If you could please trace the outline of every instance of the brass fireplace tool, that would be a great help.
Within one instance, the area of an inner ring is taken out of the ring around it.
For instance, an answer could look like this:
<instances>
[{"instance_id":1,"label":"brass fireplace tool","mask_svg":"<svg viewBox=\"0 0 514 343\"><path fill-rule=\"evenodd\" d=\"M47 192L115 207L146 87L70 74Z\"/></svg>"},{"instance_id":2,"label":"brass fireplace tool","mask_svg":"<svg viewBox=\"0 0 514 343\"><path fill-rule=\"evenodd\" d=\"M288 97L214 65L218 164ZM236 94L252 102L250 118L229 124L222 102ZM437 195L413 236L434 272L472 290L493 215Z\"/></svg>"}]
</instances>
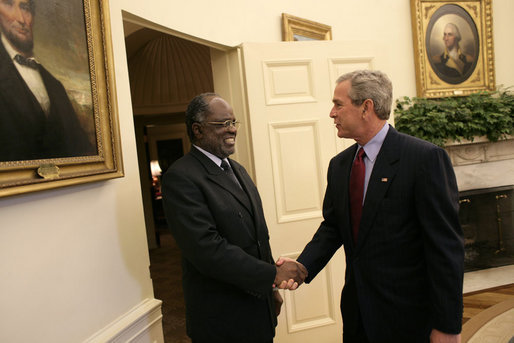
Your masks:
<instances>
[{"instance_id":1,"label":"brass fireplace tool","mask_svg":"<svg viewBox=\"0 0 514 343\"><path fill-rule=\"evenodd\" d=\"M502 195L496 195L496 213L498 228L498 250L495 251L495 255L505 251L505 249L503 239L502 221L500 207L500 199L504 199L508 198L508 196L504 194L500 194Z\"/></svg>"}]
</instances>

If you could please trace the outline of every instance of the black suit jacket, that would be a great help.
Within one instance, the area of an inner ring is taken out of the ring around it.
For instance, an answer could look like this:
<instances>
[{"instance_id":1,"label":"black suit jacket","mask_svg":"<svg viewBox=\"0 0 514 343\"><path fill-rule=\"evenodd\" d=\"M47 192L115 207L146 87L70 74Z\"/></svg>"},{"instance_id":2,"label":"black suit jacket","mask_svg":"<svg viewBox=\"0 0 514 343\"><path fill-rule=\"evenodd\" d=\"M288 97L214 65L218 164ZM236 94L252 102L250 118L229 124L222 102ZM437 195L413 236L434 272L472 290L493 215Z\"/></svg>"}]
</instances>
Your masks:
<instances>
[{"instance_id":1,"label":"black suit jacket","mask_svg":"<svg viewBox=\"0 0 514 343\"><path fill-rule=\"evenodd\" d=\"M202 342L263 342L272 340L276 323L272 293L272 286L276 273L269 243L269 237L259 194L253 182L243 167L231 159L230 163L244 190L226 175L224 171L200 151L193 147L190 153L178 160L168 169L163 178L163 199L165 215L172 233L182 252L183 284L186 308L187 333L192 339Z\"/></svg>"},{"instance_id":2,"label":"black suit jacket","mask_svg":"<svg viewBox=\"0 0 514 343\"><path fill-rule=\"evenodd\" d=\"M47 118L39 103L19 73L0 40L0 161L13 161L65 157L92 155L96 154L96 146L91 142L82 128L65 90L61 83L56 79L43 67L39 64L39 70L50 99L50 112Z\"/></svg>"},{"instance_id":3,"label":"black suit jacket","mask_svg":"<svg viewBox=\"0 0 514 343\"><path fill-rule=\"evenodd\" d=\"M309 270L308 283L322 269L340 246L344 245L346 260L346 273L341 305L345 332L356 330L358 318L362 318L362 324L371 342L426 342L432 327L447 333L457 333L461 331L463 266L464 252L462 234L458 219L458 191L452 166L445 151L435 145L400 133L391 126L376 160L368 185L357 242L353 243L350 224L348 186L351 167L357 148L356 144L342 152L331 160L328 172L328 182L323 207L324 220L298 259Z\"/></svg>"}]
</instances>

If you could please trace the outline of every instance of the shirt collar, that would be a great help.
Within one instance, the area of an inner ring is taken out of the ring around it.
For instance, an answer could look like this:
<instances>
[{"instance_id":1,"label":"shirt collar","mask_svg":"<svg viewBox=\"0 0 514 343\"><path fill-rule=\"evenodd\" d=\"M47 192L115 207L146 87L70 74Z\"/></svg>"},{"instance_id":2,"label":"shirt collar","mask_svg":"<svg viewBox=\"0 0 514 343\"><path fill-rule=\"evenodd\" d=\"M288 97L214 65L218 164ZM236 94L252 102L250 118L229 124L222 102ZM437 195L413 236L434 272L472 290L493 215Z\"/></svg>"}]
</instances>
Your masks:
<instances>
[{"instance_id":1,"label":"shirt collar","mask_svg":"<svg viewBox=\"0 0 514 343\"><path fill-rule=\"evenodd\" d=\"M203 149L198 146L193 144L194 147L196 148L213 161L216 165L220 167L221 165L222 159L221 159L215 155ZM228 161L229 160L225 159L227 162L228 164Z\"/></svg>"},{"instance_id":2,"label":"shirt collar","mask_svg":"<svg viewBox=\"0 0 514 343\"><path fill-rule=\"evenodd\" d=\"M369 142L365 144L363 148L366 154L366 156L370 161L374 162L379 152L387 134L389 129L389 124L386 122L382 128Z\"/></svg>"}]
</instances>

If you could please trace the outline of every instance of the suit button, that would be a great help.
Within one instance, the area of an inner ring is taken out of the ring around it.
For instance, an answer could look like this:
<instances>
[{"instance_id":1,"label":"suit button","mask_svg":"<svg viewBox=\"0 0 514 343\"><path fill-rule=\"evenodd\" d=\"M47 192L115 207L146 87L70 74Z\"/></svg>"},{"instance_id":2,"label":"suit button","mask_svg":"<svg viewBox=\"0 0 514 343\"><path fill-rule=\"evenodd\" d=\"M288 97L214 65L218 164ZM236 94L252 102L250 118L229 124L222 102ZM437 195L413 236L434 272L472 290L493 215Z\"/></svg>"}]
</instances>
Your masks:
<instances>
[{"instance_id":1,"label":"suit button","mask_svg":"<svg viewBox=\"0 0 514 343\"><path fill-rule=\"evenodd\" d=\"M238 215L241 219L243 216L241 212L238 212Z\"/></svg>"}]
</instances>

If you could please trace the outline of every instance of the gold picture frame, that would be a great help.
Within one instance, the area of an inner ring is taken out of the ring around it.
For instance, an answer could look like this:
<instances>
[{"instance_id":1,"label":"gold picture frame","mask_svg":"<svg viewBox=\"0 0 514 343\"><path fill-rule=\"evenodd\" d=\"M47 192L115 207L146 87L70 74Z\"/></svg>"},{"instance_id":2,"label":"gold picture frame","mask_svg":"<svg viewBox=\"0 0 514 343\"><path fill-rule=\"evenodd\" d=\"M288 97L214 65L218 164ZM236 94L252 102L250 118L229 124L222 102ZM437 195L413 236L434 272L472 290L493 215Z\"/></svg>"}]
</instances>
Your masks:
<instances>
[{"instance_id":1,"label":"gold picture frame","mask_svg":"<svg viewBox=\"0 0 514 343\"><path fill-rule=\"evenodd\" d=\"M19 84L24 85L22 80L6 86L4 78L0 85L0 108L4 117L11 115L11 122L0 122L0 127L11 123L21 131L26 129L15 122L16 118L3 108L9 108L28 119L26 125L38 129L37 134L45 149L28 142L39 142L32 137L16 131L12 135L15 139L0 138L0 143L9 147L0 148L0 197L120 177L124 176L123 171L117 109L108 1L104 0L70 0L64 3L58 0L48 0L30 9L34 18L34 52L50 101L49 109L43 110L34 97L33 103L37 111L32 111L32 107L20 109L8 102L8 92ZM53 86L62 90L60 99L65 98L67 105L57 105L47 82L48 78L53 79ZM73 137L61 140L46 137L62 135ZM73 116L73 126L61 123ZM56 113L58 107L65 108L64 115ZM2 42L0 54L7 55ZM38 127L30 122L36 115ZM30 100L24 100L17 105L27 104ZM66 146L63 142L71 143L73 149ZM13 63L10 67L15 74L15 67ZM74 136L79 132L81 137ZM81 148L89 144L88 148Z\"/></svg>"},{"instance_id":2,"label":"gold picture frame","mask_svg":"<svg viewBox=\"0 0 514 343\"><path fill-rule=\"evenodd\" d=\"M492 30L492 9L491 0L473 0L459 1L437 0L411 0L411 8L414 54L416 73L417 96L431 98L453 96L463 96L480 91L495 90L495 85L493 37Z\"/></svg>"},{"instance_id":3,"label":"gold picture frame","mask_svg":"<svg viewBox=\"0 0 514 343\"><path fill-rule=\"evenodd\" d=\"M292 41L315 40L332 40L331 26L330 26L294 16L282 12L282 35L283 41Z\"/></svg>"}]
</instances>

